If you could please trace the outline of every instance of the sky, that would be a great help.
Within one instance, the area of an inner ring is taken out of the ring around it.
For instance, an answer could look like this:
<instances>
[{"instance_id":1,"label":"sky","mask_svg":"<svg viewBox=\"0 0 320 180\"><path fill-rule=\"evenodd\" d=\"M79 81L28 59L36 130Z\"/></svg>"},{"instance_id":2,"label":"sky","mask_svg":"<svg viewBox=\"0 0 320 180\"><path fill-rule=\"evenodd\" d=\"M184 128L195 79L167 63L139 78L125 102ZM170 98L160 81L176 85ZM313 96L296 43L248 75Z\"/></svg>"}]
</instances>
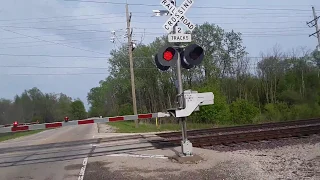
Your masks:
<instances>
[{"instance_id":1,"label":"sky","mask_svg":"<svg viewBox=\"0 0 320 180\"><path fill-rule=\"evenodd\" d=\"M79 98L84 101L88 110L88 105L86 100L87 94L91 88L98 86L100 81L108 77L108 61L110 51L117 48L127 41L125 37L126 21L124 0L27 0L0 1L0 98L12 99L17 94L21 94L24 90L36 87L45 93L64 93L73 98ZM227 31L234 30L243 34L243 42L250 57L258 57L263 52L271 52L275 45L286 51L301 47L310 50L315 49L317 42L317 38L308 36L315 32L315 28L309 28L305 23L312 20L313 16L311 7L315 5L316 11L320 16L320 0L270 0L266 1L258 0L227 0L223 1L207 0L195 0L194 4L185 15L195 24L201 24L205 22L214 23ZM160 4L160 0L128 0L129 10L132 14L133 40L147 44L153 41L156 37L166 34L162 26L169 17L154 17L152 10L165 10ZM115 43L111 43L112 31L115 31ZM183 0L177 0L177 5L181 4Z\"/></svg>"}]
</instances>

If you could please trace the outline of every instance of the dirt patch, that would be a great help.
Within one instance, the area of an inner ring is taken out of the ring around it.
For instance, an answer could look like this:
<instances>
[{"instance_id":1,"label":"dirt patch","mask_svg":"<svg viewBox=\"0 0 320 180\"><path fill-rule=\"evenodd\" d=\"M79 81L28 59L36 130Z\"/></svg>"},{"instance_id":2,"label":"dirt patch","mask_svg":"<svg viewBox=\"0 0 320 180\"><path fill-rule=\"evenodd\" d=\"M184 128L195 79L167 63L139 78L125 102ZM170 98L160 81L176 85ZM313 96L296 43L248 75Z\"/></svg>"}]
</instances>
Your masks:
<instances>
[{"instance_id":1,"label":"dirt patch","mask_svg":"<svg viewBox=\"0 0 320 180\"><path fill-rule=\"evenodd\" d=\"M123 171L116 171L114 172L110 171L110 167L107 166L111 164L111 163L96 161L98 162L92 162L87 164L86 171L83 179L86 180L102 180L106 179L119 180L134 180L133 178L128 175L129 174Z\"/></svg>"},{"instance_id":2,"label":"dirt patch","mask_svg":"<svg viewBox=\"0 0 320 180\"><path fill-rule=\"evenodd\" d=\"M186 171L182 169L163 168L155 169L147 169L135 167L134 168L130 168L125 165L120 167L115 170L111 170L112 164L110 163L96 162L88 164L84 180L94 179L99 180L105 179L124 180L181 180L209 179L220 180L228 179L233 180L241 180L245 179L252 180L257 179L259 176L258 171L252 174L247 169L250 165L245 162L236 162L226 161L228 162L223 162L209 169L205 169Z\"/></svg>"}]
</instances>

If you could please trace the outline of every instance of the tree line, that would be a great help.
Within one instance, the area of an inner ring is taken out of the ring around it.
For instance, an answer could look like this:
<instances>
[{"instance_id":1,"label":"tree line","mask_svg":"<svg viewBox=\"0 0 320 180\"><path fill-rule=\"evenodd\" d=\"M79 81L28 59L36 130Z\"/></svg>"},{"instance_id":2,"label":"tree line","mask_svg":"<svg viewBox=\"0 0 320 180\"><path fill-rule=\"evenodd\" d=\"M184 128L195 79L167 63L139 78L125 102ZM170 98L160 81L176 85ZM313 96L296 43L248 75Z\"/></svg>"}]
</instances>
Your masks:
<instances>
[{"instance_id":1,"label":"tree line","mask_svg":"<svg viewBox=\"0 0 320 180\"><path fill-rule=\"evenodd\" d=\"M308 51L302 48L288 52L281 51L276 45L270 53L261 53L260 57L250 57L243 43L241 32L227 31L214 24L205 23L196 27L192 34L193 42L203 47L206 54L203 63L190 70L183 69L182 74L184 89L191 89L200 92L214 92L214 105L200 107L201 111L193 113L188 119L193 122L223 124L239 124L300 119L320 116L320 51ZM21 95L17 95L14 100L0 99L0 124L12 123L13 121L26 122L45 122L62 121L66 115L71 119L82 119L88 117L129 115L133 113L131 91L129 62L127 45L123 45L119 49L115 49L110 52L111 56L108 60L110 67L108 77L100 82L98 87L94 87L88 92L87 99L90 106L89 112L86 113L83 103L80 99L73 100L65 94L42 93L39 89L35 88L24 91ZM161 46L168 44L167 37L158 37L149 44L138 44L133 53L135 79L138 113L160 112L176 106L176 69L173 67L164 72L157 69L153 57Z\"/></svg>"},{"instance_id":2,"label":"tree line","mask_svg":"<svg viewBox=\"0 0 320 180\"><path fill-rule=\"evenodd\" d=\"M29 90L25 90L21 95L16 95L13 100L4 99L0 99L0 124L10 124L17 120L20 123L29 123L34 122L45 123L59 121L63 121L66 116L71 120L74 119L83 119L87 117L87 113L84 106L83 102L79 99L72 100L72 98L62 93L58 94L48 93L43 93L36 87Z\"/></svg>"},{"instance_id":3,"label":"tree line","mask_svg":"<svg viewBox=\"0 0 320 180\"><path fill-rule=\"evenodd\" d=\"M215 98L215 104L201 108L201 112L195 112L189 119L190 121L223 124L237 124L272 121L300 119L320 116L320 79L319 75L320 61L320 53L316 51L308 51L302 48L288 52L284 52L276 45L270 53L261 53L261 57L250 57L243 43L241 33L233 31L229 32L214 24L205 23L196 27L192 34L192 41L203 47L206 54L203 63L195 68L188 70L183 70L183 79L184 89L190 89L202 92L214 92ZM144 113L164 111L175 106L177 91L175 87L176 77L174 67L165 72L157 70L153 57L161 46L168 44L167 37L159 37L149 44L138 44L133 53L138 113ZM111 52L111 56L109 60L110 74L105 80L100 81L100 86L91 89L87 97L91 107L89 112L90 116L111 116L132 114L132 105L129 62L127 44Z\"/></svg>"}]
</instances>

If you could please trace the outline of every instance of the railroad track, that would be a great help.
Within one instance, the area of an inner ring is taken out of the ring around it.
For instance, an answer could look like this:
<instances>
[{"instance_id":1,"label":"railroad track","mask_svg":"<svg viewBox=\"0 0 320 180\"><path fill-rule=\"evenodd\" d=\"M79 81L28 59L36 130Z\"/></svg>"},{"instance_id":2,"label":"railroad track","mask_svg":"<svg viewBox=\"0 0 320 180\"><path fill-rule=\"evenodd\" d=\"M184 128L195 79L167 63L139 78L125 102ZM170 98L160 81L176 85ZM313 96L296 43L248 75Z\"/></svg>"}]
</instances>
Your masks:
<instances>
[{"instance_id":1,"label":"railroad track","mask_svg":"<svg viewBox=\"0 0 320 180\"><path fill-rule=\"evenodd\" d=\"M320 118L316 119L311 119L296 121L291 121L276 123L270 123L254 125L218 128L199 130L188 131L188 139L192 142L194 147L201 147L219 145L227 145L235 143L249 142L256 141L276 139L282 138L306 136L314 134L320 134ZM172 133L168 133L156 134L161 137L166 141L174 144L179 145L181 141L181 137L180 132L176 132Z\"/></svg>"},{"instance_id":2,"label":"railroad track","mask_svg":"<svg viewBox=\"0 0 320 180\"><path fill-rule=\"evenodd\" d=\"M320 124L320 118L312 118L314 119L309 119L294 121L277 122L260 124L249 125L237 126L230 127L216 128L205 129L195 130L190 130L187 132L188 136L194 136L207 134L218 133L223 133L239 131L251 131L264 129L271 128L281 128L291 126L303 126L307 125ZM170 133L159 133L155 135L157 135L164 138L177 137L177 136L181 137L181 132L172 132Z\"/></svg>"}]
</instances>

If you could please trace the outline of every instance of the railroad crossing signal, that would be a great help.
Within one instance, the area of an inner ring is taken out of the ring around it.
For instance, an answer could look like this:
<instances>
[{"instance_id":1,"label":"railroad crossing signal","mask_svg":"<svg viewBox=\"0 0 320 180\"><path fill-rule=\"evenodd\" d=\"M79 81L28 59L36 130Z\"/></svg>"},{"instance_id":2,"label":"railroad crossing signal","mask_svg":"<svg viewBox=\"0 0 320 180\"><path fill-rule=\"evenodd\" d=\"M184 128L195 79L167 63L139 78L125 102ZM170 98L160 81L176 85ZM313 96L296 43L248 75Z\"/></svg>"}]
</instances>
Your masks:
<instances>
[{"instance_id":1,"label":"railroad crossing signal","mask_svg":"<svg viewBox=\"0 0 320 180\"><path fill-rule=\"evenodd\" d=\"M172 2L172 1L165 0L161 0L160 4L164 7L171 13L171 17L167 20L163 26L164 29L169 33L170 33L175 25L179 22L180 22L186 26L188 30L192 32L194 30L195 26L185 15L185 14L193 4L194 2L194 0L186 0L181 4L179 8L176 8L175 3L176 5L175 0L173 5Z\"/></svg>"},{"instance_id":2,"label":"railroad crossing signal","mask_svg":"<svg viewBox=\"0 0 320 180\"><path fill-rule=\"evenodd\" d=\"M203 48L199 46L196 44L191 44L185 48L184 57L183 61L187 64L190 65L199 65L202 61L204 57L204 52Z\"/></svg>"},{"instance_id":3,"label":"railroad crossing signal","mask_svg":"<svg viewBox=\"0 0 320 180\"><path fill-rule=\"evenodd\" d=\"M18 122L16 120L13 124L13 127L17 127L18 126Z\"/></svg>"},{"instance_id":4,"label":"railroad crossing signal","mask_svg":"<svg viewBox=\"0 0 320 180\"><path fill-rule=\"evenodd\" d=\"M163 46L154 57L156 65L159 69L163 71L167 71L170 67L176 65L177 61L180 56L181 60L181 63L182 67L186 69L190 69L197 65L198 65L203 61L204 55L204 49L196 44L192 44L188 46L183 50L183 49L180 51L171 46Z\"/></svg>"},{"instance_id":5,"label":"railroad crossing signal","mask_svg":"<svg viewBox=\"0 0 320 180\"><path fill-rule=\"evenodd\" d=\"M70 121L69 120L69 117L65 117L64 120L66 122Z\"/></svg>"}]
</instances>

